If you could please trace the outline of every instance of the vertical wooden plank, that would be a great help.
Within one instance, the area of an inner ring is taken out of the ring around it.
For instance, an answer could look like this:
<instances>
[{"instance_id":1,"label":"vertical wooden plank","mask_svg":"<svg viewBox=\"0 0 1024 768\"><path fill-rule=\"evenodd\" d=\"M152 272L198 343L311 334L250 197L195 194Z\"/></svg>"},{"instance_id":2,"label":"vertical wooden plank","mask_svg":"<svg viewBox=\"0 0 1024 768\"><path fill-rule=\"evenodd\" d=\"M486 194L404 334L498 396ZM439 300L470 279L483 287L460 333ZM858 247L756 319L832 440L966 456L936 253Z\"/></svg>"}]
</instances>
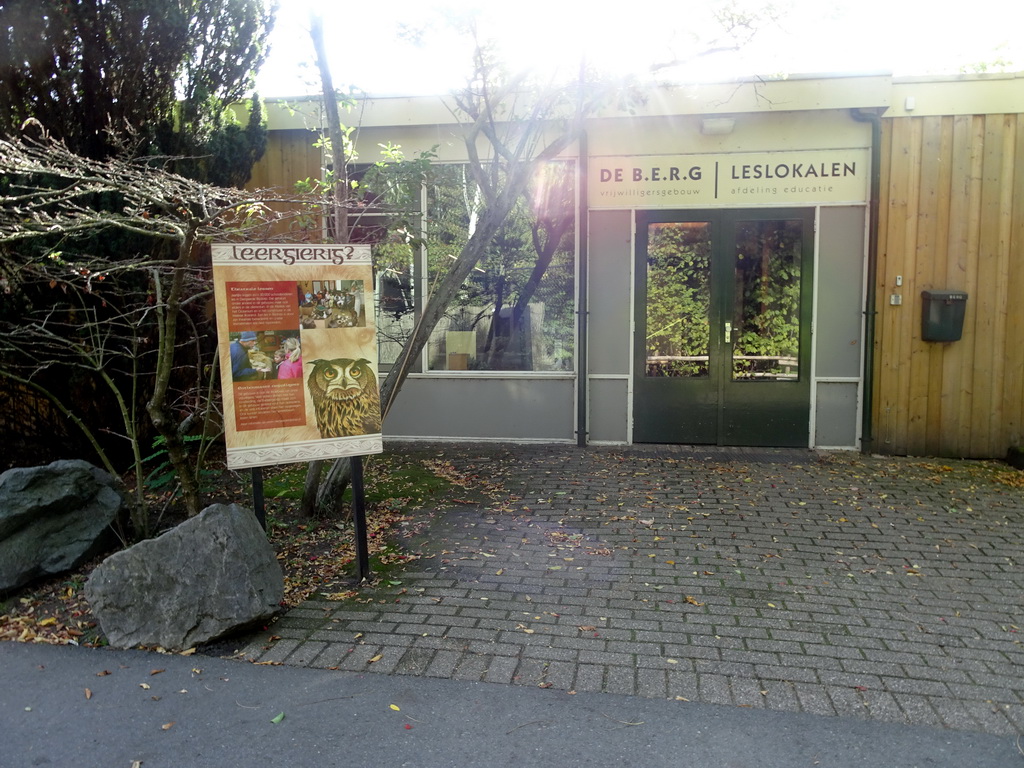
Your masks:
<instances>
[{"instance_id":1,"label":"vertical wooden plank","mask_svg":"<svg viewBox=\"0 0 1024 768\"><path fill-rule=\"evenodd\" d=\"M933 359L941 360L942 346L922 341L920 329L921 290L939 287L936 276L938 256L938 228L941 166L939 160L942 121L940 117L929 116L921 119L920 170L918 180L918 202L915 213L914 264L913 292L906 291L904 295L905 315L909 315L911 327L908 333L910 360L907 409L908 415L907 452L916 455L934 453L934 447L929 445L929 404L933 394L938 400L937 393L932 391L933 383L931 372Z\"/></svg>"},{"instance_id":2,"label":"vertical wooden plank","mask_svg":"<svg viewBox=\"0 0 1024 768\"><path fill-rule=\"evenodd\" d=\"M934 244L929 257L932 263L932 279L935 288L945 288L949 286L947 271L949 251L949 221L952 175L952 117L941 117L936 128L937 139L935 149L930 160L936 167L932 177L935 190ZM931 345L926 375L928 379L927 428L923 453L930 455L948 455L943 445L949 426L943 416L944 396L947 386L945 379L946 357L959 357L959 345Z\"/></svg>"},{"instance_id":3,"label":"vertical wooden plank","mask_svg":"<svg viewBox=\"0 0 1024 768\"><path fill-rule=\"evenodd\" d=\"M266 153L256 165L247 188L272 188L285 193L293 192L295 182L307 178L318 179L321 171L320 150L314 146L316 133L301 129L291 129L271 132L268 138L268 147ZM293 229L291 217L287 217L272 229L276 235L286 234ZM292 207L284 205L275 205L274 208L284 214L293 212Z\"/></svg>"},{"instance_id":4,"label":"vertical wooden plank","mask_svg":"<svg viewBox=\"0 0 1024 768\"><path fill-rule=\"evenodd\" d=\"M984 117L982 180L980 207L980 234L978 258L978 275L976 313L974 326L977 376L974 383L975 395L971 411L972 430L969 451L971 456L987 455L991 425L992 393L992 378L995 374L996 360L996 345L999 280L998 262L1000 221L1000 202L1003 141L1001 133L1002 115Z\"/></svg>"},{"instance_id":5,"label":"vertical wooden plank","mask_svg":"<svg viewBox=\"0 0 1024 768\"><path fill-rule=\"evenodd\" d=\"M1012 222L1010 241L1007 286L1009 301L1006 337L1006 365L1003 394L1004 426L1003 445L997 446L1002 453L1003 447L1024 446L1024 115L1015 115L1014 120L1014 157L1010 205Z\"/></svg>"},{"instance_id":6,"label":"vertical wooden plank","mask_svg":"<svg viewBox=\"0 0 1024 768\"><path fill-rule=\"evenodd\" d=\"M902 258L901 274L904 282L899 292L904 296L904 304L894 307L894 328L898 345L896 352L899 356L897 387L899 438L895 445L898 453L903 455L910 453L911 437L911 415L910 408L914 343L915 335L919 335L919 321L914 314L915 301L911 298L919 292L916 281L917 269L917 256L918 218L916 214L920 204L921 149L923 126L923 118L910 118L904 147L907 166L906 185L906 203L904 228L901 246Z\"/></svg>"},{"instance_id":7,"label":"vertical wooden plank","mask_svg":"<svg viewBox=\"0 0 1024 768\"><path fill-rule=\"evenodd\" d=\"M877 287L879 312L876 329L879 341L876 365L878 386L876 392L877 414L876 442L879 452L899 454L903 451L906 442L903 416L904 408L900 398L899 383L903 352L900 335L900 312L903 308L889 305L889 295L894 292L896 275L907 275L905 242L910 208L911 138L911 119L899 118L889 122L889 140L887 146L888 171L884 197L884 216L885 228L879 232L884 238L884 265L880 262Z\"/></svg>"},{"instance_id":8,"label":"vertical wooden plank","mask_svg":"<svg viewBox=\"0 0 1024 768\"><path fill-rule=\"evenodd\" d=\"M887 394L887 372L884 364L886 351L884 343L887 300L885 275L888 275L889 249L888 232L889 212L893 171L892 166L893 120L887 120L881 124L879 158L881 183L879 189L876 255L874 336L872 340L874 365L872 371L865 371L865 375L870 375L873 393L871 418L873 443L868 448L874 452L889 452L885 437L888 427L886 402Z\"/></svg>"},{"instance_id":9,"label":"vertical wooden plank","mask_svg":"<svg viewBox=\"0 0 1024 768\"><path fill-rule=\"evenodd\" d=\"M963 342L970 347L970 365L963 368L960 375L961 391L959 410L961 417L961 426L957 444L957 456L970 456L975 393L975 380L983 381L983 377L976 377L976 372L981 361L975 341L977 337L976 319L978 315L978 277L981 219L981 200L984 139L984 118L974 115L970 120L968 137L970 170L967 177L966 236L964 256L965 270L964 289L969 295L965 318Z\"/></svg>"},{"instance_id":10,"label":"vertical wooden plank","mask_svg":"<svg viewBox=\"0 0 1024 768\"><path fill-rule=\"evenodd\" d=\"M961 115L951 118L950 187L947 216L947 251L944 268L946 286L953 290L967 290L969 265L967 255L969 249L972 158L972 116ZM963 384L961 379L963 372L973 367L973 347L971 343L959 342L948 346L942 360L942 406L941 410L942 432L939 455L948 456L962 456L961 446L969 442L961 436L969 431L968 419L962 412Z\"/></svg>"},{"instance_id":11,"label":"vertical wooden plank","mask_svg":"<svg viewBox=\"0 0 1024 768\"><path fill-rule=\"evenodd\" d=\"M993 133L998 132L998 138L1001 142L998 199L998 235L995 243L994 268L997 276L994 286L993 307L994 311L993 362L990 384L990 397L988 445L985 456L996 456L1005 450L1007 413L1004 409L1005 403L1004 390L1007 384L1007 359L1012 352L1007 345L1010 303L1019 304L1022 297L1009 295L1008 286L1010 267L1010 245L1012 230L1013 192L1015 153L1014 118L1009 115L991 116Z\"/></svg>"}]
</instances>

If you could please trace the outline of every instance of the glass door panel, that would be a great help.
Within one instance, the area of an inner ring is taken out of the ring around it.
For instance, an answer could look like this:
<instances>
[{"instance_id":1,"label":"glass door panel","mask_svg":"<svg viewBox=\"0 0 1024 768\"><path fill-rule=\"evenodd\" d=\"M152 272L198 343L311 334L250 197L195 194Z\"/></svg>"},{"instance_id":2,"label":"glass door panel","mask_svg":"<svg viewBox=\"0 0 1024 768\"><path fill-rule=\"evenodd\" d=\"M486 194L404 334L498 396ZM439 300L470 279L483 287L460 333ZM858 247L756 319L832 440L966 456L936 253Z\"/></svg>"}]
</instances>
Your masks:
<instances>
[{"instance_id":1,"label":"glass door panel","mask_svg":"<svg viewBox=\"0 0 1024 768\"><path fill-rule=\"evenodd\" d=\"M735 233L734 294L732 323L726 329L727 341L732 343L732 380L737 381L798 381L800 365L801 275L803 224L802 220L737 221Z\"/></svg>"},{"instance_id":2,"label":"glass door panel","mask_svg":"<svg viewBox=\"0 0 1024 768\"><path fill-rule=\"evenodd\" d=\"M709 222L664 222L648 224L647 240L646 301L646 354L645 377L704 378L709 377L710 335L711 235Z\"/></svg>"}]
</instances>

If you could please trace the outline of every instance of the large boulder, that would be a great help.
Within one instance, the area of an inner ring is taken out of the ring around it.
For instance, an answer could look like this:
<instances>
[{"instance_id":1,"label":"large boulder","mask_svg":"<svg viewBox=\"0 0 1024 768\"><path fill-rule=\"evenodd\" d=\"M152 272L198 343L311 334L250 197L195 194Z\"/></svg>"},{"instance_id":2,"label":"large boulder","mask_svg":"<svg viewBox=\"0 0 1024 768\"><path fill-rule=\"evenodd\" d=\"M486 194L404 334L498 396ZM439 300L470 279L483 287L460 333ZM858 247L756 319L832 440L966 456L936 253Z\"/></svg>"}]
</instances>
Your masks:
<instances>
[{"instance_id":1,"label":"large boulder","mask_svg":"<svg viewBox=\"0 0 1024 768\"><path fill-rule=\"evenodd\" d=\"M111 647L128 648L143 645L182 650L265 620L279 610L283 595L283 575L275 553L252 512L237 505L214 504L195 517L154 539L144 541L107 558L94 570L85 587L85 596Z\"/></svg>"},{"instance_id":2,"label":"large boulder","mask_svg":"<svg viewBox=\"0 0 1024 768\"><path fill-rule=\"evenodd\" d=\"M11 469L0 475L0 593L16 589L34 580L59 574L73 569L102 551L112 540L112 525L124 505L124 500L117 488L118 480L108 473L82 460L65 460L38 467Z\"/></svg>"}]
</instances>

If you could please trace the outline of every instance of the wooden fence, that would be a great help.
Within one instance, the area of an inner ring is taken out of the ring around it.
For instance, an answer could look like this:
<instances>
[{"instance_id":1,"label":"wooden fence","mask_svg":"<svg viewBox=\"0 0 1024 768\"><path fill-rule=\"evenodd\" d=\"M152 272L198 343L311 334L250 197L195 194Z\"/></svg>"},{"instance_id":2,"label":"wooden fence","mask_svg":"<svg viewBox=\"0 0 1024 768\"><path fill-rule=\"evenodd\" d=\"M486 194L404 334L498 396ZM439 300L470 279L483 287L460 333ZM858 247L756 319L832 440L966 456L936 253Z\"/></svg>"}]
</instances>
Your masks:
<instances>
[{"instance_id":1,"label":"wooden fence","mask_svg":"<svg viewBox=\"0 0 1024 768\"><path fill-rule=\"evenodd\" d=\"M922 117L901 117L883 120L880 211L873 450L881 453L962 457L1003 457L1010 446L1022 444L1024 416L1024 113ZM968 295L962 340L944 343L921 340L922 290L964 290ZM902 296L902 305L890 303L893 295Z\"/></svg>"}]
</instances>

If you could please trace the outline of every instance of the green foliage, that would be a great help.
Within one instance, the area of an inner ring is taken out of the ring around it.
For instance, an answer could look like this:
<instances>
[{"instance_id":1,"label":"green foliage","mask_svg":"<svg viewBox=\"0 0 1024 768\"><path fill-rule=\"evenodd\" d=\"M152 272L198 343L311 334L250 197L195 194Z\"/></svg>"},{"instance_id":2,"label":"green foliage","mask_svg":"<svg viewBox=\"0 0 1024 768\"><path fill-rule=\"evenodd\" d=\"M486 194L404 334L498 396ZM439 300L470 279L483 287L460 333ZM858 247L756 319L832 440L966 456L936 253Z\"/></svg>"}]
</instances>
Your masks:
<instances>
[{"instance_id":1,"label":"green foliage","mask_svg":"<svg viewBox=\"0 0 1024 768\"><path fill-rule=\"evenodd\" d=\"M741 378L768 375L777 376L791 373L792 365L784 362L797 357L799 352L802 222L769 220L741 222L737 229L732 280L734 377ZM679 376L703 376L709 373L712 249L709 229L704 222L654 223L648 227L647 300L647 358L701 358L694 360L665 360L649 363L658 368L658 375Z\"/></svg>"},{"instance_id":2,"label":"green foliage","mask_svg":"<svg viewBox=\"0 0 1024 768\"><path fill-rule=\"evenodd\" d=\"M163 491L175 481L175 474L168 458L166 447L166 440L161 436L157 436L153 442L154 452L143 459L143 465L148 468L148 472L143 482L146 489L152 492ZM187 437L187 442L198 438Z\"/></svg>"},{"instance_id":3,"label":"green foliage","mask_svg":"<svg viewBox=\"0 0 1024 768\"><path fill-rule=\"evenodd\" d=\"M264 496L268 499L301 499L306 471L306 465L292 465L266 476L263 481Z\"/></svg>"},{"instance_id":4,"label":"green foliage","mask_svg":"<svg viewBox=\"0 0 1024 768\"><path fill-rule=\"evenodd\" d=\"M738 229L735 276L738 307L736 312L738 337L734 342L734 376L741 377L764 375L779 376L787 373L787 368L781 361L797 358L799 354L800 308L800 278L802 231L800 221L754 221L742 223ZM739 359L765 356L768 360Z\"/></svg>"},{"instance_id":5,"label":"green foliage","mask_svg":"<svg viewBox=\"0 0 1024 768\"><path fill-rule=\"evenodd\" d=\"M123 469L129 456L106 456L127 449L138 485L133 521L143 536L146 520L141 449L156 432L169 438L167 459L175 464L189 511L198 511L196 466L184 471L185 453L176 433L179 422L210 416L212 337L202 299L210 288L204 243L214 229L222 238L247 222L253 210L243 206L227 215L216 207L242 197L223 187L243 185L267 143L262 108L255 97L240 121L229 108L251 89L275 12L261 0L3 0L0 6L0 136L9 138L0 154L0 191L5 211L0 227L0 338L0 365L7 376L32 383L78 426L105 461ZM170 481L166 469L151 468L148 479L159 487ZM180 176L225 185L216 189L187 183ZM53 450L61 456L69 449L54 435ZM201 465L203 448L191 456Z\"/></svg>"},{"instance_id":6,"label":"green foliage","mask_svg":"<svg viewBox=\"0 0 1024 768\"><path fill-rule=\"evenodd\" d=\"M200 147L191 147L192 154L174 161L175 171L192 178L197 178L218 186L231 187L242 187L249 181L253 167L265 152L268 140L264 112L259 98L254 95L249 102L248 121L244 126L238 122L232 110L225 110L219 124L208 132Z\"/></svg>"},{"instance_id":7,"label":"green foliage","mask_svg":"<svg viewBox=\"0 0 1024 768\"><path fill-rule=\"evenodd\" d=\"M141 460L141 465L146 473L141 485L145 493L160 495L164 497L165 506L180 499L182 490L178 474L171 462L166 439L162 436L157 436L152 443L153 452ZM196 468L196 479L201 491L207 493L213 489L221 471L211 469L201 460L196 460L195 455L204 451L210 440L202 435L185 435L182 439L188 454L193 457ZM134 531L138 539L149 535L152 522L147 515L134 520L136 526L142 525L145 529Z\"/></svg>"},{"instance_id":8,"label":"green foliage","mask_svg":"<svg viewBox=\"0 0 1024 768\"><path fill-rule=\"evenodd\" d=\"M709 348L710 272L711 241L706 225L698 224L659 224L650 226L648 232L647 329L647 357L707 357ZM672 361L661 366L661 375L678 376L707 375L707 361Z\"/></svg>"},{"instance_id":9,"label":"green foliage","mask_svg":"<svg viewBox=\"0 0 1024 768\"><path fill-rule=\"evenodd\" d=\"M414 454L386 454L367 459L365 463L365 494L367 503L377 508L398 511L421 506L434 497L452 488L452 484L429 470ZM267 499L301 499L306 472L306 465L291 465L274 471L264 478L264 494ZM345 498L351 500L351 489L347 489Z\"/></svg>"},{"instance_id":10,"label":"green foliage","mask_svg":"<svg viewBox=\"0 0 1024 768\"><path fill-rule=\"evenodd\" d=\"M366 497L369 504L388 508L393 511L421 506L452 488L452 483L431 471L413 454L408 455L392 454L373 458L366 462Z\"/></svg>"},{"instance_id":11,"label":"green foliage","mask_svg":"<svg viewBox=\"0 0 1024 768\"><path fill-rule=\"evenodd\" d=\"M115 154L205 157L245 138L247 147L238 158L245 159L258 149L260 140L250 129L233 129L229 106L245 97L266 54L266 39L273 24L275 9L258 0L100 0L73 3L65 0L4 0L0 9L0 135L15 136L30 118L79 155L101 159ZM206 162L183 163L183 171L195 173L197 178L225 183L225 178L248 178L248 171L209 169Z\"/></svg>"}]
</instances>

